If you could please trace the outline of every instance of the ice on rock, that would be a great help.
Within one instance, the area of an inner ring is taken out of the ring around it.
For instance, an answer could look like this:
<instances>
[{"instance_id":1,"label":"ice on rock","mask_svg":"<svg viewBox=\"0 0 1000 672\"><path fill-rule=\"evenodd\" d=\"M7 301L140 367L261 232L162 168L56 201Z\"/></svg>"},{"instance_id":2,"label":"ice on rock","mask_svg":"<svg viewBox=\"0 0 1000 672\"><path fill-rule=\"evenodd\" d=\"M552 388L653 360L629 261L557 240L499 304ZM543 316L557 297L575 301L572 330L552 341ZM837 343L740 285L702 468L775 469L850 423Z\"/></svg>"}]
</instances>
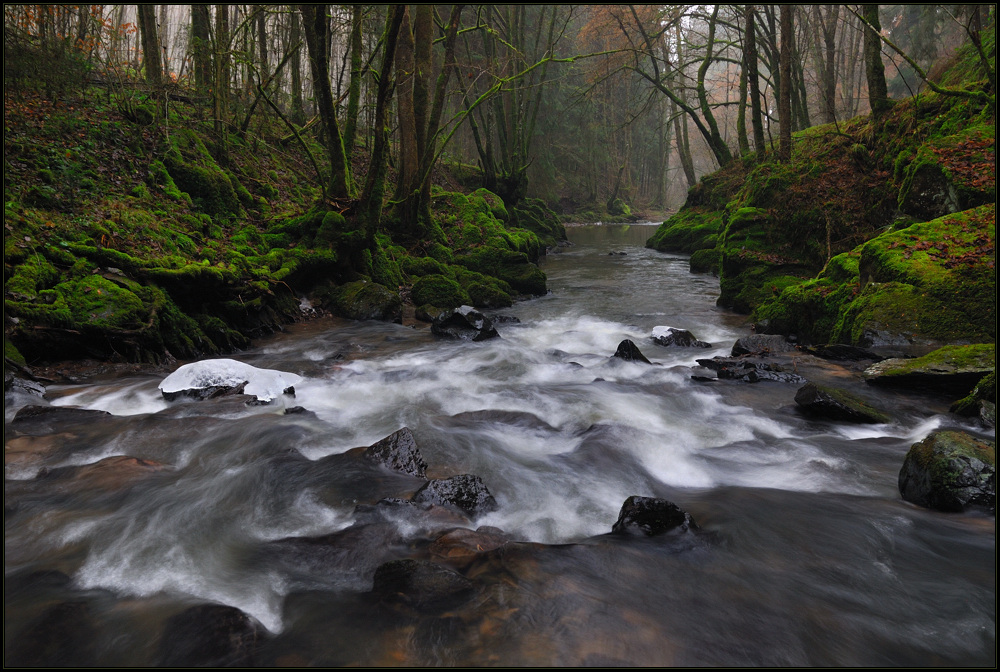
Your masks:
<instances>
[{"instance_id":1,"label":"ice on rock","mask_svg":"<svg viewBox=\"0 0 1000 672\"><path fill-rule=\"evenodd\" d=\"M301 376L291 373L268 369L262 369L231 359L215 359L200 361L181 366L162 381L158 387L165 397L190 390L199 390L222 387L235 387L247 382L243 393L257 397L258 401L267 402L271 401L302 380Z\"/></svg>"},{"instance_id":2,"label":"ice on rock","mask_svg":"<svg viewBox=\"0 0 1000 672\"><path fill-rule=\"evenodd\" d=\"M665 326L655 326L652 331L651 337L655 340L659 338L665 338L671 335L672 332L677 331L677 329L673 327Z\"/></svg>"}]
</instances>

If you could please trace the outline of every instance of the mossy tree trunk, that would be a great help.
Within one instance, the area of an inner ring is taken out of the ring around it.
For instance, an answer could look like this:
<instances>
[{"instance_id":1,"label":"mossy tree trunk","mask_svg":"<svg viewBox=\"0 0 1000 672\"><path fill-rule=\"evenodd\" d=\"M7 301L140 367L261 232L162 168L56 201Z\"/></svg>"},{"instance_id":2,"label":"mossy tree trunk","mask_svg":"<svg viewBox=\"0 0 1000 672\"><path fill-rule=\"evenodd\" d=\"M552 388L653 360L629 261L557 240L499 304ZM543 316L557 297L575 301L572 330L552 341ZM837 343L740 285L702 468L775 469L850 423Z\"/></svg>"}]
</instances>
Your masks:
<instances>
[{"instance_id":1,"label":"mossy tree trunk","mask_svg":"<svg viewBox=\"0 0 1000 672\"><path fill-rule=\"evenodd\" d=\"M891 105L888 98L886 81L881 53L881 40L879 36L881 29L878 13L878 5L867 4L862 6L863 20L868 25L864 27L864 50L865 68L868 87L868 95L872 114L877 117L883 115Z\"/></svg>"},{"instance_id":2,"label":"mossy tree trunk","mask_svg":"<svg viewBox=\"0 0 1000 672\"><path fill-rule=\"evenodd\" d=\"M303 5L299 6L303 21L303 30L306 39L313 82L314 95L324 131L330 166L330 172L327 193L329 197L345 199L351 196L351 183L349 166L344 149L343 140L338 121L331 86L329 63L330 56L327 5Z\"/></svg>"},{"instance_id":3,"label":"mossy tree trunk","mask_svg":"<svg viewBox=\"0 0 1000 672\"><path fill-rule=\"evenodd\" d=\"M755 10L753 5L746 5L745 15L746 19L746 34L744 44L744 56L747 69L747 75L751 109L751 125L753 130L754 148L758 156L762 155L766 148L763 125L761 100L759 84L758 61L758 54L756 44Z\"/></svg>"},{"instance_id":4,"label":"mossy tree trunk","mask_svg":"<svg viewBox=\"0 0 1000 672\"><path fill-rule=\"evenodd\" d=\"M361 83L363 76L363 55L362 22L364 14L363 6L355 4L352 8L351 38L351 65L347 112L344 134L344 147L346 155L349 159L353 152L356 140L361 87Z\"/></svg>"},{"instance_id":5,"label":"mossy tree trunk","mask_svg":"<svg viewBox=\"0 0 1000 672\"><path fill-rule=\"evenodd\" d=\"M303 102L300 59L297 54L290 63L291 109L290 118L292 122L301 126L305 123L305 115ZM297 12L289 12L290 27L289 46L297 45L301 39L300 18Z\"/></svg>"},{"instance_id":6,"label":"mossy tree trunk","mask_svg":"<svg viewBox=\"0 0 1000 672\"><path fill-rule=\"evenodd\" d=\"M192 50L193 54L194 72L196 88L203 92L211 86L212 76L212 64L209 31L210 18L209 13L209 5L205 4L192 5L191 20Z\"/></svg>"},{"instance_id":7,"label":"mossy tree trunk","mask_svg":"<svg viewBox=\"0 0 1000 672\"><path fill-rule=\"evenodd\" d=\"M228 164L228 139L230 78L229 5L224 4L215 6L214 66L213 107L213 128L216 139L216 158L219 163L224 166Z\"/></svg>"}]
</instances>

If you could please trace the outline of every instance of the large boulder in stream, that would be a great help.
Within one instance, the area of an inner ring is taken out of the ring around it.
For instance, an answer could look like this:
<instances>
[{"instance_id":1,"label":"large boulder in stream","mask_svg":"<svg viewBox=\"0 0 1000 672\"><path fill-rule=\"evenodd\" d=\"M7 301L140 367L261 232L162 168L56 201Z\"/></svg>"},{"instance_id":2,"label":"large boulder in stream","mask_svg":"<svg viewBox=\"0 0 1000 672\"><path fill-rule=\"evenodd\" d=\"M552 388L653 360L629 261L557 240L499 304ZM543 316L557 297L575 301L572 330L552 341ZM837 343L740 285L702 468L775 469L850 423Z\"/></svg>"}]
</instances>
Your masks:
<instances>
[{"instance_id":1,"label":"large boulder in stream","mask_svg":"<svg viewBox=\"0 0 1000 672\"><path fill-rule=\"evenodd\" d=\"M456 507L471 516L475 516L493 511L500 507L479 476L468 474L464 474L442 479L430 480L413 495L413 502L436 504Z\"/></svg>"},{"instance_id":2,"label":"large boulder in stream","mask_svg":"<svg viewBox=\"0 0 1000 672\"><path fill-rule=\"evenodd\" d=\"M698 528L689 514L668 500L641 496L630 496L622 505L618 519L612 527L612 534L639 534L647 536L654 536L673 531L684 532Z\"/></svg>"},{"instance_id":3,"label":"large boulder in stream","mask_svg":"<svg viewBox=\"0 0 1000 672\"><path fill-rule=\"evenodd\" d=\"M898 486L903 499L922 506L942 511L960 512L970 508L983 508L995 513L995 443L978 439L964 432L952 431L941 431L933 433L910 448L899 475Z\"/></svg>"},{"instance_id":4,"label":"large boulder in stream","mask_svg":"<svg viewBox=\"0 0 1000 672\"><path fill-rule=\"evenodd\" d=\"M360 280L343 285L331 291L328 296L323 297L324 303L331 311L340 316L356 320L373 320L402 323L402 301L398 293L378 283Z\"/></svg>"},{"instance_id":5,"label":"large boulder in stream","mask_svg":"<svg viewBox=\"0 0 1000 672\"><path fill-rule=\"evenodd\" d=\"M234 394L245 394L255 397L258 402L269 403L281 395L294 396L294 386L303 379L296 374L268 369L261 369L235 360L222 358L195 362L181 366L163 380L159 386L162 396L170 402L184 396L199 400Z\"/></svg>"},{"instance_id":6,"label":"large boulder in stream","mask_svg":"<svg viewBox=\"0 0 1000 672\"><path fill-rule=\"evenodd\" d=\"M266 630L251 617L235 607L215 604L205 604L191 607L168 619L160 642L158 666L175 667L213 667L254 666L257 649L266 635Z\"/></svg>"},{"instance_id":7,"label":"large boulder in stream","mask_svg":"<svg viewBox=\"0 0 1000 672\"><path fill-rule=\"evenodd\" d=\"M444 311L435 318L431 327L432 333L442 337L470 341L482 341L499 336L492 322L484 315L470 306L464 305L449 311Z\"/></svg>"},{"instance_id":8,"label":"large boulder in stream","mask_svg":"<svg viewBox=\"0 0 1000 672\"><path fill-rule=\"evenodd\" d=\"M652 329L651 339L658 345L668 347L690 347L711 348L711 344L698 340L690 331L682 329L666 326L657 326Z\"/></svg>"},{"instance_id":9,"label":"large boulder in stream","mask_svg":"<svg viewBox=\"0 0 1000 672\"><path fill-rule=\"evenodd\" d=\"M995 344L945 346L916 359L888 359L877 363L865 370L863 377L869 384L901 388L949 396L953 398L966 395L978 382L995 370Z\"/></svg>"},{"instance_id":10,"label":"large boulder in stream","mask_svg":"<svg viewBox=\"0 0 1000 672\"><path fill-rule=\"evenodd\" d=\"M754 334L737 340L732 349L731 356L736 357L746 355L764 356L775 353L788 352L794 350L794 346L786 340L782 335Z\"/></svg>"},{"instance_id":11,"label":"large boulder in stream","mask_svg":"<svg viewBox=\"0 0 1000 672\"><path fill-rule=\"evenodd\" d=\"M798 390L794 399L802 412L808 415L827 419L847 422L877 424L891 422L888 415L872 406L862 398L843 390L820 385L810 382Z\"/></svg>"},{"instance_id":12,"label":"large boulder in stream","mask_svg":"<svg viewBox=\"0 0 1000 672\"><path fill-rule=\"evenodd\" d=\"M411 431L407 426L368 447L364 452L364 457L370 461L376 462L392 470L413 476L424 478L427 466L420 453Z\"/></svg>"},{"instance_id":13,"label":"large boulder in stream","mask_svg":"<svg viewBox=\"0 0 1000 672\"><path fill-rule=\"evenodd\" d=\"M627 339L620 343L613 357L621 359L625 361L631 361L642 362L648 364L652 363L644 356L635 343Z\"/></svg>"},{"instance_id":14,"label":"large boulder in stream","mask_svg":"<svg viewBox=\"0 0 1000 672\"><path fill-rule=\"evenodd\" d=\"M754 383L765 381L799 384L805 383L806 379L796 373L785 371L783 367L779 365L753 358L743 357L731 358L715 357L711 359L700 359L696 360L700 366L715 371L718 379L738 380L743 382ZM698 379L705 379L699 375Z\"/></svg>"}]
</instances>

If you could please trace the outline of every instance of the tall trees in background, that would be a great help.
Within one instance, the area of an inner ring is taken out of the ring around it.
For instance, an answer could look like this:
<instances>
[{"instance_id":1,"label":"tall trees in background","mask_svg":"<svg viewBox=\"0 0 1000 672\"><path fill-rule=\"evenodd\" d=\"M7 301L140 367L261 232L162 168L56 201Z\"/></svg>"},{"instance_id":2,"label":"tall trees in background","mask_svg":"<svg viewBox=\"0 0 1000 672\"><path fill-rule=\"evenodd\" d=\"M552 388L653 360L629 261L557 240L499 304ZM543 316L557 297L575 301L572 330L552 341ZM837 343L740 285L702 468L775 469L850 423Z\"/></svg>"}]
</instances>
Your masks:
<instances>
[{"instance_id":1,"label":"tall trees in background","mask_svg":"<svg viewBox=\"0 0 1000 672\"><path fill-rule=\"evenodd\" d=\"M881 116L890 106L881 51L881 40L879 36L881 29L878 9L878 5L866 4L862 6L863 18L866 24L864 34L864 57L866 77L868 86L868 97L871 110L875 116Z\"/></svg>"}]
</instances>

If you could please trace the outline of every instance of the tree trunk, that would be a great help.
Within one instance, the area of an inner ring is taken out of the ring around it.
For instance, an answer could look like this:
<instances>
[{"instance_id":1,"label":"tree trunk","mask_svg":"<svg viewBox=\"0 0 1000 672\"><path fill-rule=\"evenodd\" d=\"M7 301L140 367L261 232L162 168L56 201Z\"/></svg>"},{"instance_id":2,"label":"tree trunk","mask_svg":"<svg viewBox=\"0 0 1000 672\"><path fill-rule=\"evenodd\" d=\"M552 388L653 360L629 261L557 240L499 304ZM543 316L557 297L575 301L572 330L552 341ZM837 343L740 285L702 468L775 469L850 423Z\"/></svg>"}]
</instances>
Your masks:
<instances>
[{"instance_id":1,"label":"tree trunk","mask_svg":"<svg viewBox=\"0 0 1000 672\"><path fill-rule=\"evenodd\" d=\"M414 96L415 44L409 7L404 10L397 43L396 56L396 70L397 88L396 95L400 142L399 164L397 170L397 183L393 201L407 201L418 170L416 124L414 112ZM404 221L408 221L413 214L408 212L403 215Z\"/></svg>"},{"instance_id":2,"label":"tree trunk","mask_svg":"<svg viewBox=\"0 0 1000 672\"><path fill-rule=\"evenodd\" d=\"M216 5L215 28L215 83L213 89L213 115L217 149L216 157L224 166L228 161L228 127L230 80L230 65L228 5Z\"/></svg>"},{"instance_id":3,"label":"tree trunk","mask_svg":"<svg viewBox=\"0 0 1000 672\"><path fill-rule=\"evenodd\" d=\"M291 62L290 82L291 90L291 113L290 117L292 122L301 126L305 123L305 115L303 107L303 99L301 73L300 65L301 61L300 55L296 53ZM290 41L292 47L301 41L300 18L297 12L290 12L291 25L290 30Z\"/></svg>"},{"instance_id":4,"label":"tree trunk","mask_svg":"<svg viewBox=\"0 0 1000 672\"><path fill-rule=\"evenodd\" d=\"M327 195L333 198L350 198L350 173L336 114L330 80L327 5L300 5L313 82L314 94L326 137L326 143L330 164L330 173Z\"/></svg>"},{"instance_id":5,"label":"tree trunk","mask_svg":"<svg viewBox=\"0 0 1000 672\"><path fill-rule=\"evenodd\" d=\"M160 48L156 28L155 5L137 5L138 19L140 29L143 55L144 72L146 81L152 86L158 88L162 85L162 64L160 56Z\"/></svg>"},{"instance_id":6,"label":"tree trunk","mask_svg":"<svg viewBox=\"0 0 1000 672\"><path fill-rule=\"evenodd\" d=\"M352 9L351 52L351 66L347 113L347 118L345 123L344 140L345 152L348 157L352 156L356 140L361 84L363 73L363 53L362 30L363 6L355 4Z\"/></svg>"},{"instance_id":7,"label":"tree trunk","mask_svg":"<svg viewBox=\"0 0 1000 672\"><path fill-rule=\"evenodd\" d=\"M748 92L748 79L746 57L746 51L743 49L743 55L742 66L740 70L738 110L737 121L737 129L738 145L741 156L745 156L749 154L749 140L746 128L746 115Z\"/></svg>"},{"instance_id":8,"label":"tree trunk","mask_svg":"<svg viewBox=\"0 0 1000 672\"><path fill-rule=\"evenodd\" d=\"M754 148L758 156L762 156L766 146L763 124L758 68L758 55L756 45L755 10L753 5L747 5L745 14L746 18L746 38L745 42L746 62L748 69L748 79L751 107L751 123L753 130Z\"/></svg>"},{"instance_id":9,"label":"tree trunk","mask_svg":"<svg viewBox=\"0 0 1000 672\"><path fill-rule=\"evenodd\" d=\"M881 53L881 41L879 35L881 28L878 13L878 5L871 5L867 4L862 6L864 22L868 25L864 26L864 56L870 106L873 116L880 117L888 110L891 104L888 98L887 89Z\"/></svg>"},{"instance_id":10,"label":"tree trunk","mask_svg":"<svg viewBox=\"0 0 1000 672\"><path fill-rule=\"evenodd\" d=\"M209 35L209 4L197 4L192 6L191 21L192 46L194 65L194 72L196 88L200 91L204 91L209 88L212 77L210 40Z\"/></svg>"},{"instance_id":11,"label":"tree trunk","mask_svg":"<svg viewBox=\"0 0 1000 672\"><path fill-rule=\"evenodd\" d=\"M791 156L791 133L792 121L791 98L792 79L791 75L792 7L788 5L780 5L780 52L779 61L780 73L779 96L779 161L789 161Z\"/></svg>"},{"instance_id":12,"label":"tree trunk","mask_svg":"<svg viewBox=\"0 0 1000 672\"><path fill-rule=\"evenodd\" d=\"M266 26L267 11L259 11L256 19L257 41L259 55L260 73L260 82L267 82L270 77L268 58L267 27Z\"/></svg>"}]
</instances>

